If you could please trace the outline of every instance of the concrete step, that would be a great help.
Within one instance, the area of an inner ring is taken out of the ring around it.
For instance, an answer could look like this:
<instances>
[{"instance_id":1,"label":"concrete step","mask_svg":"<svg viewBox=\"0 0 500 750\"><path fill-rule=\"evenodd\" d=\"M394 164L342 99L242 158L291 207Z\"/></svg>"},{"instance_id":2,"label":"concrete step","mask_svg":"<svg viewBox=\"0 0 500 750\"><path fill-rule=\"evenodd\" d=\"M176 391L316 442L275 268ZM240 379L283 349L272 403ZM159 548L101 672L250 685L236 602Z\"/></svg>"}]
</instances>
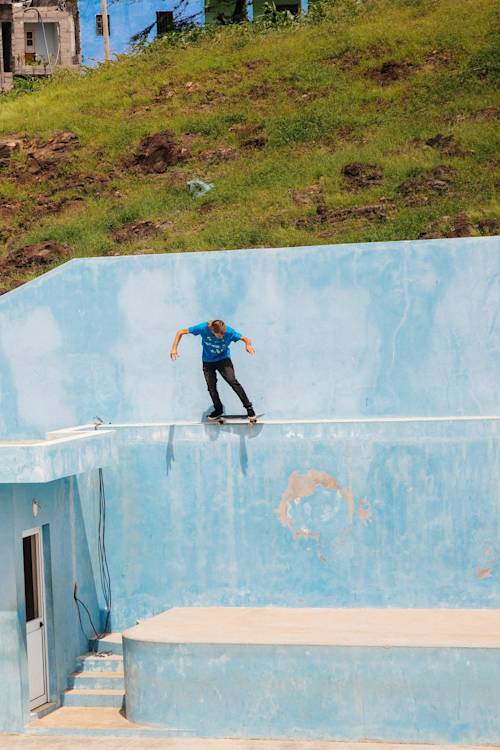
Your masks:
<instances>
[{"instance_id":1,"label":"concrete step","mask_svg":"<svg viewBox=\"0 0 500 750\"><path fill-rule=\"evenodd\" d=\"M93 638L89 640L89 650L99 653L109 653L121 655L122 653L122 636L120 632L108 634L99 639Z\"/></svg>"},{"instance_id":2,"label":"concrete step","mask_svg":"<svg viewBox=\"0 0 500 750\"><path fill-rule=\"evenodd\" d=\"M34 720L41 719L50 713L57 709L57 705L55 702L48 702L30 711L30 717Z\"/></svg>"},{"instance_id":3,"label":"concrete step","mask_svg":"<svg viewBox=\"0 0 500 750\"><path fill-rule=\"evenodd\" d=\"M63 706L39 721L31 721L26 728L26 734L68 736L75 738L79 736L86 737L106 737L110 738L115 737L137 737L139 742L138 750L142 750L150 744L144 737L187 737L191 732L173 727L161 728L148 727L130 722L125 717L123 711L116 707L81 707ZM75 739L66 746L73 750ZM120 750L122 746L113 744L113 748ZM167 745L174 750L175 746Z\"/></svg>"},{"instance_id":4,"label":"concrete step","mask_svg":"<svg viewBox=\"0 0 500 750\"><path fill-rule=\"evenodd\" d=\"M493 750L494 745L489 747L467 744L455 745L370 742L371 741L355 742L308 740L252 740L197 738L186 738L180 741L153 739L163 737L185 737L185 732L177 729L161 729L146 727L129 722L118 709L108 708L60 708L52 714L39 721L33 721L26 727L26 734L37 735L36 745L30 744L26 746L38 750L90 750L121 750L125 747L129 750L202 750ZM9 740L6 735L2 745L2 750L10 750ZM24 744L13 744L12 750L23 747ZM120 742L119 737L128 737L125 743ZM59 740L50 740L49 736L59 736ZM66 743L63 737L71 737ZM42 739L44 735L48 735L47 740Z\"/></svg>"},{"instance_id":5,"label":"concrete step","mask_svg":"<svg viewBox=\"0 0 500 750\"><path fill-rule=\"evenodd\" d=\"M500 736L500 713L491 707L500 705L500 610L267 608L173 608L123 633L126 668L127 717L130 721L158 726L191 727L193 736L325 740L330 739L415 742L434 744L496 743Z\"/></svg>"},{"instance_id":6,"label":"concrete step","mask_svg":"<svg viewBox=\"0 0 500 750\"><path fill-rule=\"evenodd\" d=\"M116 654L111 654L107 655L101 654L96 654L92 652L87 653L77 657L75 669L76 672L103 672L101 671L110 672L123 672L123 656Z\"/></svg>"},{"instance_id":7,"label":"concrete step","mask_svg":"<svg viewBox=\"0 0 500 750\"><path fill-rule=\"evenodd\" d=\"M124 673L116 671L92 671L88 672L75 672L69 676L68 683L68 688L85 689L113 689L124 690Z\"/></svg>"},{"instance_id":8,"label":"concrete step","mask_svg":"<svg viewBox=\"0 0 500 750\"><path fill-rule=\"evenodd\" d=\"M64 706L79 707L110 707L121 708L124 702L124 690L109 688L104 689L80 688L72 688L64 692L62 702Z\"/></svg>"}]
</instances>

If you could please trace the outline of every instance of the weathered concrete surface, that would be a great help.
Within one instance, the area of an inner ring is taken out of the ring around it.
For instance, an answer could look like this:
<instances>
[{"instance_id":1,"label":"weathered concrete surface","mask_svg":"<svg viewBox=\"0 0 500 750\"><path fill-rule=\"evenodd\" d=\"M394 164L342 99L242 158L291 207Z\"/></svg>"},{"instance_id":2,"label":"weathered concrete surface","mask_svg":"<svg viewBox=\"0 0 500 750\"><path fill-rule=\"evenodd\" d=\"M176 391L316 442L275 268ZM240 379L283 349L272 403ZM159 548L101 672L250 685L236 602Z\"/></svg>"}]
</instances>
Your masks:
<instances>
[{"instance_id":1,"label":"weathered concrete surface","mask_svg":"<svg viewBox=\"0 0 500 750\"><path fill-rule=\"evenodd\" d=\"M174 644L146 642L124 639L127 718L138 723L165 728L173 727L186 736L257 738L372 740L441 743L494 743L500 739L500 715L491 708L500 704L500 649L441 647L437 648L344 646L203 644Z\"/></svg>"},{"instance_id":2,"label":"weathered concrete surface","mask_svg":"<svg viewBox=\"0 0 500 750\"><path fill-rule=\"evenodd\" d=\"M254 608L199 607L195 608L177 608L148 619L123 633L125 648L127 639L147 642L171 644L215 644L345 646L429 647L491 648L500 650L500 610L420 609L388 609Z\"/></svg>"},{"instance_id":3,"label":"weathered concrete surface","mask_svg":"<svg viewBox=\"0 0 500 750\"><path fill-rule=\"evenodd\" d=\"M135 624L136 620L179 606L382 607L500 608L500 518L498 512L499 468L498 421L484 419L480 421L270 424L247 426L133 426L116 430L119 464L103 471L108 503L107 544L113 591L112 629L121 630ZM93 487L83 475L78 480L89 540L98 524ZM95 569L98 577L97 555L94 551Z\"/></svg>"},{"instance_id":4,"label":"weathered concrete surface","mask_svg":"<svg viewBox=\"0 0 500 750\"><path fill-rule=\"evenodd\" d=\"M57 437L49 437L45 440L26 440L0 441L0 483L8 483L12 484L49 482L117 463L117 455L112 432L103 430L101 431L68 433Z\"/></svg>"},{"instance_id":5,"label":"weathered concrete surface","mask_svg":"<svg viewBox=\"0 0 500 750\"><path fill-rule=\"evenodd\" d=\"M135 738L127 737L115 738L109 737L39 736L17 735L0 735L0 750L95 750L144 750L146 741L148 750L457 750L457 745L443 745L355 742L292 741L272 740L248 740L226 739L218 740L203 738L176 739L148 737ZM485 746L473 745L460 745L460 750L485 750ZM500 748L500 745L489 745L489 749ZM80 712L93 710L91 709L79 709Z\"/></svg>"},{"instance_id":6,"label":"weathered concrete surface","mask_svg":"<svg viewBox=\"0 0 500 750\"><path fill-rule=\"evenodd\" d=\"M40 437L46 430L89 422L96 415L114 422L198 419L210 404L200 365L200 345L193 336L182 341L181 360L172 364L167 356L175 329L214 317L223 317L254 340L257 357L247 357L241 344L232 348L238 375L258 410L270 417L301 418L346 416L495 414L498 410L497 385L500 379L498 349L499 328L495 324L500 258L498 237L461 239L118 257L74 260L0 298L0 437ZM225 388L223 400L231 414L240 402Z\"/></svg>"}]
</instances>

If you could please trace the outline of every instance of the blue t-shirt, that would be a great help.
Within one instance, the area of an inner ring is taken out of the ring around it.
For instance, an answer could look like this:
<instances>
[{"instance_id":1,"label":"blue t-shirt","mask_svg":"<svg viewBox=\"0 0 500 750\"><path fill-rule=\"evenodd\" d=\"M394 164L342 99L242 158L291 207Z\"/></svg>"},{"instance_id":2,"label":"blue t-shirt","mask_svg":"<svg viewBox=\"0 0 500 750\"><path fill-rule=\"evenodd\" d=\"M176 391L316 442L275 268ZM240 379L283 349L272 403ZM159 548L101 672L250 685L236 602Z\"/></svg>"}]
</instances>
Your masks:
<instances>
[{"instance_id":1,"label":"blue t-shirt","mask_svg":"<svg viewBox=\"0 0 500 750\"><path fill-rule=\"evenodd\" d=\"M202 354L202 358L204 362L214 362L230 357L229 345L240 340L242 335L229 326L226 326L226 330L222 338L218 338L209 330L208 321L188 328L190 334L201 336L203 349Z\"/></svg>"}]
</instances>

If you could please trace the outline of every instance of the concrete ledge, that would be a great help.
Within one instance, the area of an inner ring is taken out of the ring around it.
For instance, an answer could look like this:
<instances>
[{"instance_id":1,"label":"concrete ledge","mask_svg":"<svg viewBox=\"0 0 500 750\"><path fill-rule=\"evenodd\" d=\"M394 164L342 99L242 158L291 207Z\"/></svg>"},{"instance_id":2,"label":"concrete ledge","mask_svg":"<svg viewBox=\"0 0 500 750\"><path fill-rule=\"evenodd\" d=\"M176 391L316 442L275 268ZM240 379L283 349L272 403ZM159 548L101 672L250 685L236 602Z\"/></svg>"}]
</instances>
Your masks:
<instances>
[{"instance_id":1,"label":"concrete ledge","mask_svg":"<svg viewBox=\"0 0 500 750\"><path fill-rule=\"evenodd\" d=\"M44 440L34 440L0 441L0 483L44 483L117 463L118 455L112 431L96 431L68 432L66 434L54 433Z\"/></svg>"},{"instance_id":2,"label":"concrete ledge","mask_svg":"<svg viewBox=\"0 0 500 750\"><path fill-rule=\"evenodd\" d=\"M225 644L268 645L421 647L500 648L500 610L489 609L398 609L272 608L200 607L196 608L175 608L143 621L123 633L124 639L154 643L177 644Z\"/></svg>"},{"instance_id":3,"label":"concrete ledge","mask_svg":"<svg viewBox=\"0 0 500 750\"><path fill-rule=\"evenodd\" d=\"M500 703L500 612L479 610L382 610L204 608L170 610L123 633L127 717L130 721L156 727L179 726L192 736L221 737L448 743L491 743L500 740L500 716L494 707Z\"/></svg>"}]
</instances>

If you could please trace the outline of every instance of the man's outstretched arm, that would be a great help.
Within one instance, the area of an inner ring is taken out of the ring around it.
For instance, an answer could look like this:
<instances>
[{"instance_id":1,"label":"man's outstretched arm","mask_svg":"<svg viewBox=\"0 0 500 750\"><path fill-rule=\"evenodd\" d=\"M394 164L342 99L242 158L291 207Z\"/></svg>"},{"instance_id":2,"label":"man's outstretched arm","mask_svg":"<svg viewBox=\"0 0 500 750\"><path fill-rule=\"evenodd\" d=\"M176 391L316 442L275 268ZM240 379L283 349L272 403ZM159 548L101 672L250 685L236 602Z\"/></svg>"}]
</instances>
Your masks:
<instances>
[{"instance_id":1,"label":"man's outstretched arm","mask_svg":"<svg viewBox=\"0 0 500 750\"><path fill-rule=\"evenodd\" d=\"M255 354L255 351L249 338L245 336L241 336L240 340L244 342L246 351L250 354Z\"/></svg>"},{"instance_id":2,"label":"man's outstretched arm","mask_svg":"<svg viewBox=\"0 0 500 750\"><path fill-rule=\"evenodd\" d=\"M170 358L174 361L179 357L178 350L178 346L180 341L183 336L189 333L189 328L185 328L177 331L174 338L171 348L170 354Z\"/></svg>"}]
</instances>

